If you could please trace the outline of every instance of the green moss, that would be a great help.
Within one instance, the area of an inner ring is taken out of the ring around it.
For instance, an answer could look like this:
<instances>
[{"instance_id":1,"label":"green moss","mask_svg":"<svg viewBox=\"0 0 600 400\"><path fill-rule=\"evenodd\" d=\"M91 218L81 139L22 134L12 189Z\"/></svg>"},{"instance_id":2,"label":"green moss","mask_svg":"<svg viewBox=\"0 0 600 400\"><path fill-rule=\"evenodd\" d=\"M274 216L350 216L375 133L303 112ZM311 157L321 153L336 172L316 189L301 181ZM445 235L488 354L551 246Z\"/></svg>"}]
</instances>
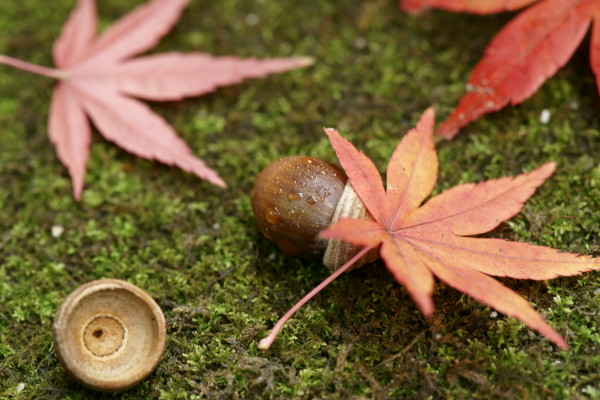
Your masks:
<instances>
[{"instance_id":1,"label":"green moss","mask_svg":"<svg viewBox=\"0 0 600 400\"><path fill-rule=\"evenodd\" d=\"M336 161L321 127L334 125L372 158L382 172L393 148L426 107L433 104L442 120L462 95L467 77L491 37L509 20L510 14L486 17L434 12L417 17L401 14L395 1L328 0L323 2L203 0L191 3L176 28L153 51L201 51L250 57L314 56L315 66L220 89L209 95L179 102L151 104L196 152L230 184L227 189L216 188L184 172L129 155L95 134L81 203L72 200L70 180L64 167L59 163L45 132L53 81L1 66L0 73L0 398L54 398L77 399L114 397L123 399L278 398L600 398L596 369L600 362L600 279L596 273L544 282L502 280L526 298L569 340L570 351L560 351L521 323L501 315L442 284L435 291L436 313L429 322L424 319L408 296L379 262L342 276L292 319L269 352L258 351L257 343L284 311L327 275L320 263L284 257L258 234L251 217L249 193L258 170L278 157L300 153ZM597 90L588 65L588 48L581 48L570 63L522 105L491 114L469 125L453 142L439 141L440 173L436 193L460 183L478 181L528 171L545 162L557 161L557 173L540 188L520 214L489 235L600 256L600 133ZM147 290L163 308L169 326L167 351L155 374L134 388L117 395L101 395L83 388L67 377L54 356L50 331L55 308L78 284L104 277L122 278ZM0 16L0 52L50 66L52 44L75 1L54 1L51 8L41 0L3 4ZM104 1L98 6L103 28L139 2ZM551 122L542 125L538 119L542 110L551 110Z\"/></svg>"}]
</instances>

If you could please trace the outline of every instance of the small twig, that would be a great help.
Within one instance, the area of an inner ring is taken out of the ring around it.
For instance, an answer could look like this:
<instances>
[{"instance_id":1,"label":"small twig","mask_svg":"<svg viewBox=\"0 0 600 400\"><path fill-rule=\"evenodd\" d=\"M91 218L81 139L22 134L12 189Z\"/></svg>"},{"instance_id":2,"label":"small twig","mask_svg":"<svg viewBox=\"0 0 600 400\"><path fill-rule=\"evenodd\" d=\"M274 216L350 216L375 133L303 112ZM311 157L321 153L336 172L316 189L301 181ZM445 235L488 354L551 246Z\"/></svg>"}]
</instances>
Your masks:
<instances>
[{"instance_id":1,"label":"small twig","mask_svg":"<svg viewBox=\"0 0 600 400\"><path fill-rule=\"evenodd\" d=\"M419 339L425 334L425 331L422 331L414 337L412 341L405 346L401 351L387 358L378 364L371 368L371 370L373 370L390 362L404 355L410 348L414 346Z\"/></svg>"}]
</instances>

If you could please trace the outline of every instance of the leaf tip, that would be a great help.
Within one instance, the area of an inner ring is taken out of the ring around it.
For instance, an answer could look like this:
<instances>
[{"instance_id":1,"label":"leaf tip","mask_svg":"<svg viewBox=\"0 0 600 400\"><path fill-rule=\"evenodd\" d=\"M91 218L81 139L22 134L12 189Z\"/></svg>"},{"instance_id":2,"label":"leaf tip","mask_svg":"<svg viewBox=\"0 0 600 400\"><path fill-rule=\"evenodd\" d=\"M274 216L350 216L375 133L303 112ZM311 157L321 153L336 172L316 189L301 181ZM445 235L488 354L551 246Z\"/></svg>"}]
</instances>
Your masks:
<instances>
[{"instance_id":1,"label":"leaf tip","mask_svg":"<svg viewBox=\"0 0 600 400\"><path fill-rule=\"evenodd\" d=\"M549 162L542 165L529 173L528 176L536 179L540 182L536 186L540 185L552 175L555 171L557 166L557 162Z\"/></svg>"},{"instance_id":2,"label":"leaf tip","mask_svg":"<svg viewBox=\"0 0 600 400\"><path fill-rule=\"evenodd\" d=\"M555 172L557 165L557 163L553 161L554 162L550 162L546 163L540 167L542 169L548 173L548 175L550 175L554 172Z\"/></svg>"},{"instance_id":3,"label":"leaf tip","mask_svg":"<svg viewBox=\"0 0 600 400\"><path fill-rule=\"evenodd\" d=\"M433 315L435 308L433 301L430 295L424 295L418 296L412 295L413 298L417 304L418 308L419 308L426 319L430 319Z\"/></svg>"},{"instance_id":4,"label":"leaf tip","mask_svg":"<svg viewBox=\"0 0 600 400\"><path fill-rule=\"evenodd\" d=\"M457 125L453 123L450 119L447 119L447 120L443 122L437 130L436 135L442 138L447 140L451 140L456 136L459 131L459 129Z\"/></svg>"},{"instance_id":5,"label":"leaf tip","mask_svg":"<svg viewBox=\"0 0 600 400\"><path fill-rule=\"evenodd\" d=\"M225 188L227 187L227 185L223 179L222 179L218 176L209 181L213 184L220 187Z\"/></svg>"},{"instance_id":6,"label":"leaf tip","mask_svg":"<svg viewBox=\"0 0 600 400\"><path fill-rule=\"evenodd\" d=\"M69 169L69 174L70 172L72 182L72 186L73 198L78 202L80 201L84 186L84 176L80 174L78 174Z\"/></svg>"},{"instance_id":7,"label":"leaf tip","mask_svg":"<svg viewBox=\"0 0 600 400\"><path fill-rule=\"evenodd\" d=\"M433 134L433 129L435 122L435 112L433 107L428 107L422 114L416 126L417 130L428 133Z\"/></svg>"},{"instance_id":8,"label":"leaf tip","mask_svg":"<svg viewBox=\"0 0 600 400\"><path fill-rule=\"evenodd\" d=\"M330 127L324 127L323 129L330 141L334 138L341 137L341 136L337 130L337 129Z\"/></svg>"},{"instance_id":9,"label":"leaf tip","mask_svg":"<svg viewBox=\"0 0 600 400\"><path fill-rule=\"evenodd\" d=\"M433 120L435 117L435 111L432 105L423 112L422 119Z\"/></svg>"},{"instance_id":10,"label":"leaf tip","mask_svg":"<svg viewBox=\"0 0 600 400\"><path fill-rule=\"evenodd\" d=\"M566 341L561 335L552 329L552 330L551 334L547 334L543 332L541 333L545 336L553 343L558 346L561 350L566 351L569 349L568 343Z\"/></svg>"}]
</instances>

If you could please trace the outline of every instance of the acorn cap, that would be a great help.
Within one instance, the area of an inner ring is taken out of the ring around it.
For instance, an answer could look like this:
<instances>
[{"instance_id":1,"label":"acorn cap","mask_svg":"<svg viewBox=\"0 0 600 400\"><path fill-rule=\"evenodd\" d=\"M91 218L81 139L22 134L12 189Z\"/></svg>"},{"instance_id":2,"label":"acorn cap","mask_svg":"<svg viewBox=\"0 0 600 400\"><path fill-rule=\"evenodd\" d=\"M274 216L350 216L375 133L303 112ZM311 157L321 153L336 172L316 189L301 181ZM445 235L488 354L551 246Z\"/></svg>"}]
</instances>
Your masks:
<instances>
[{"instance_id":1,"label":"acorn cap","mask_svg":"<svg viewBox=\"0 0 600 400\"><path fill-rule=\"evenodd\" d=\"M366 208L364 204L354 190L350 182L348 181L340 198L332 219L331 224L335 224L339 220L344 218L370 220L374 220ZM332 272L338 269L358 253L362 248L362 246L358 246L342 240L334 239L328 239L327 246L323 258L323 264ZM354 263L353 266L346 270L347 272L372 262L379 258L379 250L377 246Z\"/></svg>"},{"instance_id":2,"label":"acorn cap","mask_svg":"<svg viewBox=\"0 0 600 400\"><path fill-rule=\"evenodd\" d=\"M55 352L63 368L75 379L87 387L102 391L119 391L134 386L151 373L157 366L164 351L166 342L166 323L160 308L152 298L138 287L124 281L113 279L103 279L84 284L71 293L63 302L57 310L53 325L53 335Z\"/></svg>"}]
</instances>

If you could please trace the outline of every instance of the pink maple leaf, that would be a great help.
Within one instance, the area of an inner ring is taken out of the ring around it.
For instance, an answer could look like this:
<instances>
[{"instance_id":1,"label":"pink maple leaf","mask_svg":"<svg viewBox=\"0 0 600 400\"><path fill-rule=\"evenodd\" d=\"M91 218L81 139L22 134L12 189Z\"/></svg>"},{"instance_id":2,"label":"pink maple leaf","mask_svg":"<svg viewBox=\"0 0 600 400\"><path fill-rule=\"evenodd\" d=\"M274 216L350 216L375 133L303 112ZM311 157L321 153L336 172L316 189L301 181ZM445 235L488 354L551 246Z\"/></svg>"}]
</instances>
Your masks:
<instances>
[{"instance_id":1,"label":"pink maple leaf","mask_svg":"<svg viewBox=\"0 0 600 400\"><path fill-rule=\"evenodd\" d=\"M51 102L48 126L49 135L60 160L67 168L72 179L74 199L79 200L82 192L91 139L90 118L102 136L127 151L142 157L178 167L223 188L225 183L218 174L197 157L169 124L146 105L132 98L133 96L155 101L166 101L201 95L213 91L220 86L238 83L247 78L255 78L309 65L312 61L308 58L242 59L231 57L217 57L203 53L164 53L131 59L136 55L153 48L177 21L189 0L154 0L140 6L122 18L101 34L97 36L97 14L94 0L81 0L63 27L61 35L53 45L53 58L57 69L46 68L0 54L0 63L59 80Z\"/></svg>"}]
</instances>

